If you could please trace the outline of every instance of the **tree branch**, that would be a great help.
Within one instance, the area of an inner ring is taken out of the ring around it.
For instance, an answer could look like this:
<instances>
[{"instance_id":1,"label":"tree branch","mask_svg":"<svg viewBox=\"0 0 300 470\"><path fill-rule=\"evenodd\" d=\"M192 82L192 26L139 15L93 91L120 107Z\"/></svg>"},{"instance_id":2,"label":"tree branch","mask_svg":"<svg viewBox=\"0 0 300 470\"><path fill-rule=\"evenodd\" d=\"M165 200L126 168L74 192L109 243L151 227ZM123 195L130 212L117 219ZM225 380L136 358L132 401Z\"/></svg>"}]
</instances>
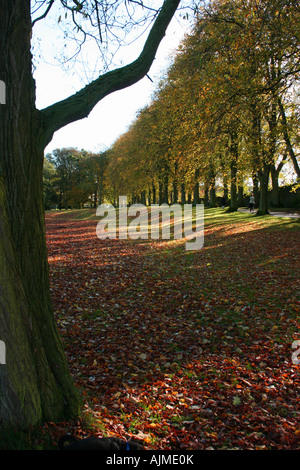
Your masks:
<instances>
[{"instance_id":1,"label":"tree branch","mask_svg":"<svg viewBox=\"0 0 300 470\"><path fill-rule=\"evenodd\" d=\"M137 82L147 74L155 57L159 45L165 34L167 28L181 0L164 0L163 5L151 29L143 49L139 57L134 61L128 65L117 69L102 75L79 91L66 99L48 107L41 111L44 121L45 137L46 145L50 142L55 131L73 122L87 117L97 103L106 96L113 92L127 87Z\"/></svg>"},{"instance_id":2,"label":"tree branch","mask_svg":"<svg viewBox=\"0 0 300 470\"><path fill-rule=\"evenodd\" d=\"M32 23L32 28L36 22L46 17L48 14L51 8L54 3L54 0L50 0L49 4L44 14L41 16L35 19Z\"/></svg>"}]
</instances>

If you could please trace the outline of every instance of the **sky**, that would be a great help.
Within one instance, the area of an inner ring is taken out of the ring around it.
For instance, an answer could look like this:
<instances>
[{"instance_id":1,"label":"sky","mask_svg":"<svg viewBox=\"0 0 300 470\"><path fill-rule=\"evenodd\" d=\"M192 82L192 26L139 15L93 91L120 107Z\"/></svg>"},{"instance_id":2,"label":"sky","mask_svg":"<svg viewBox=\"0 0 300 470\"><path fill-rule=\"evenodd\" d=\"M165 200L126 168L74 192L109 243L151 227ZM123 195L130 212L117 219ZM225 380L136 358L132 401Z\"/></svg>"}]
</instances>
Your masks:
<instances>
[{"instance_id":1,"label":"sky","mask_svg":"<svg viewBox=\"0 0 300 470\"><path fill-rule=\"evenodd\" d=\"M111 146L121 134L125 133L130 124L134 121L137 111L149 103L159 81L170 62L172 57L189 26L188 22L180 19L178 14L169 25L167 32L160 45L154 62L148 74L152 81L146 76L137 83L127 88L113 93L106 97L97 104L88 117L64 127L55 133L52 140L45 149L45 154L50 153L56 148L73 147L97 153L103 151ZM36 82L36 104L39 110L71 95L83 86L78 76L72 72L67 73L50 59L55 52L55 37L53 28L48 26L44 20L36 23L37 32L35 38L36 49L42 57L38 61L34 74ZM137 41L131 50L130 57L123 56L123 60L125 64L138 56L140 50L144 43L144 39L141 41ZM47 43L47 50L43 44L41 38Z\"/></svg>"}]
</instances>

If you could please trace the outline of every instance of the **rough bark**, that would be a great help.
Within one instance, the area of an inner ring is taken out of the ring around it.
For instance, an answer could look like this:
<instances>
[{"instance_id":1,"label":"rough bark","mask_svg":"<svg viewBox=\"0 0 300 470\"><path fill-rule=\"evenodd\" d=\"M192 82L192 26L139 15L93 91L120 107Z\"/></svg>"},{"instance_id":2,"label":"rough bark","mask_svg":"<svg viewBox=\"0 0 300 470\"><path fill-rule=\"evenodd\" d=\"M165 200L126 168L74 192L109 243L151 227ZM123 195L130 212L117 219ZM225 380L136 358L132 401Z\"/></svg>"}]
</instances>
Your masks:
<instances>
[{"instance_id":1,"label":"rough bark","mask_svg":"<svg viewBox=\"0 0 300 470\"><path fill-rule=\"evenodd\" d=\"M25 428L49 420L63 419L78 413L80 401L71 377L52 311L50 292L44 220L42 181L44 149L55 131L67 124L88 115L97 102L109 93L130 85L146 74L154 58L156 50L178 5L178 0L166 0L156 20L140 57L130 65L104 75L71 97L42 111L38 111L35 106L35 84L32 77L30 0L12 0L0 3L0 79L6 83L6 104L0 106L0 340L5 342L7 363L0 366L0 423Z\"/></svg>"},{"instance_id":2,"label":"rough bark","mask_svg":"<svg viewBox=\"0 0 300 470\"><path fill-rule=\"evenodd\" d=\"M0 287L2 296L0 333L1 339L7 343L7 364L1 368L1 406L0 417L2 421L25 426L38 423L43 419L55 419L68 416L78 410L78 398L74 388L57 330L52 311L49 284L44 222L42 180L43 156L43 130L39 113L35 107L35 86L31 73L30 37L31 25L29 5L28 1L13 0L7 3L0 16L1 74L7 85L7 101L0 111L0 171L2 176L1 187L1 215L2 235L0 239L1 253L1 282Z\"/></svg>"},{"instance_id":3,"label":"rough bark","mask_svg":"<svg viewBox=\"0 0 300 470\"><path fill-rule=\"evenodd\" d=\"M38 379L35 369L34 352L29 344L33 334L32 321L20 274L17 267L16 253L11 242L11 236L6 209L6 195L3 178L0 182L0 270L0 326L1 338L6 348L6 364L0 366L0 416L3 421L19 425L19 418L22 414L22 409L25 409L30 421L41 419L41 410L40 395L38 391Z\"/></svg>"}]
</instances>

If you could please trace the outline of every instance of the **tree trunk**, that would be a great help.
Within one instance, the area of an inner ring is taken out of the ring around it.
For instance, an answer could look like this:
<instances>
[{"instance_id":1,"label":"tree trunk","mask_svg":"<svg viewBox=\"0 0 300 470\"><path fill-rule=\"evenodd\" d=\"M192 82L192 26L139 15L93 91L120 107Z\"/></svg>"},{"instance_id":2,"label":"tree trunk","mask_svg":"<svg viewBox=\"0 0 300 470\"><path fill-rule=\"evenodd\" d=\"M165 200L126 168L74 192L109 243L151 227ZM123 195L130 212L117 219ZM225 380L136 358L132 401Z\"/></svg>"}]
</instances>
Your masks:
<instances>
[{"instance_id":1,"label":"tree trunk","mask_svg":"<svg viewBox=\"0 0 300 470\"><path fill-rule=\"evenodd\" d=\"M146 192L144 189L141 193L141 202L145 207L146 205Z\"/></svg>"},{"instance_id":2,"label":"tree trunk","mask_svg":"<svg viewBox=\"0 0 300 470\"><path fill-rule=\"evenodd\" d=\"M230 184L230 205L228 211L228 212L232 212L237 211L238 207L237 200L237 188L236 184L237 170L236 162L235 161L231 161L230 167L231 173L230 172L231 177Z\"/></svg>"},{"instance_id":3,"label":"tree trunk","mask_svg":"<svg viewBox=\"0 0 300 470\"><path fill-rule=\"evenodd\" d=\"M159 205L160 205L164 202L163 189L163 185L161 181L159 181L158 186L158 191Z\"/></svg>"},{"instance_id":4,"label":"tree trunk","mask_svg":"<svg viewBox=\"0 0 300 470\"><path fill-rule=\"evenodd\" d=\"M46 421L62 420L76 414L79 410L80 399L72 381L52 310L49 283L43 204L42 181L44 150L56 130L89 114L97 102L109 93L135 83L147 73L154 58L157 48L180 0L166 0L152 27L144 48L138 59L127 66L105 74L74 95L41 111L35 109L35 85L32 75L32 59L30 49L31 27L30 0L11 0L0 3L0 78L6 83L6 105L0 105L0 339L6 345L6 363L0 366L0 421L2 425L12 425L25 428Z\"/></svg>"},{"instance_id":5,"label":"tree trunk","mask_svg":"<svg viewBox=\"0 0 300 470\"><path fill-rule=\"evenodd\" d=\"M35 86L31 73L30 34L31 29L29 1L11 0L1 12L0 19L0 56L1 72L7 86L7 96L6 105L0 107L0 153L1 195L0 199L1 223L0 251L1 255L0 276L1 308L0 336L7 346L7 364L2 367L0 419L5 423L13 423L24 427L40 423L42 419L49 420L70 416L78 411L79 400L72 382L52 311L49 285L44 220L42 180L44 140L41 116L35 109Z\"/></svg>"},{"instance_id":6,"label":"tree trunk","mask_svg":"<svg viewBox=\"0 0 300 470\"><path fill-rule=\"evenodd\" d=\"M175 180L173 180L173 200L172 202L176 204L178 203L178 196L177 181Z\"/></svg>"},{"instance_id":7,"label":"tree trunk","mask_svg":"<svg viewBox=\"0 0 300 470\"><path fill-rule=\"evenodd\" d=\"M0 418L3 423L12 423L16 425L23 425L40 422L42 415L41 399L38 382L38 378L35 366L35 359L36 353L32 349L30 342L33 333L31 322L31 314L20 274L17 268L16 252L11 242L11 232L8 222L8 218L6 210L6 193L3 179L1 177L0 182L0 290L0 328L1 340L5 342L6 352L6 365L2 365L0 369L0 394L1 398L0 405ZM27 423L22 415L22 411L26 408Z\"/></svg>"},{"instance_id":8,"label":"tree trunk","mask_svg":"<svg viewBox=\"0 0 300 470\"><path fill-rule=\"evenodd\" d=\"M243 204L244 193L244 189L243 182L240 182L238 186L238 202L237 200L238 207L241 207Z\"/></svg>"},{"instance_id":9,"label":"tree trunk","mask_svg":"<svg viewBox=\"0 0 300 470\"><path fill-rule=\"evenodd\" d=\"M207 182L205 182L204 197L204 203L205 207L208 207L209 205L209 183Z\"/></svg>"},{"instance_id":10,"label":"tree trunk","mask_svg":"<svg viewBox=\"0 0 300 470\"><path fill-rule=\"evenodd\" d=\"M195 205L200 203L199 186L199 173L200 173L199 169L196 169L195 172L195 182L194 189L193 200L193 204Z\"/></svg>"},{"instance_id":11,"label":"tree trunk","mask_svg":"<svg viewBox=\"0 0 300 470\"><path fill-rule=\"evenodd\" d=\"M196 182L194 187L193 200L193 205L196 205L200 203L199 185L199 184L200 183Z\"/></svg>"},{"instance_id":12,"label":"tree trunk","mask_svg":"<svg viewBox=\"0 0 300 470\"><path fill-rule=\"evenodd\" d=\"M223 195L225 198L227 202L228 200L228 195L229 191L227 183L226 183L223 178Z\"/></svg>"},{"instance_id":13,"label":"tree trunk","mask_svg":"<svg viewBox=\"0 0 300 470\"><path fill-rule=\"evenodd\" d=\"M183 183L185 182L181 183L181 204L186 204L186 200L185 187L185 183Z\"/></svg>"},{"instance_id":14,"label":"tree trunk","mask_svg":"<svg viewBox=\"0 0 300 470\"><path fill-rule=\"evenodd\" d=\"M256 216L265 215L269 214L268 207L268 187L270 170L269 165L264 164L263 169L258 172L260 187L259 207Z\"/></svg>"},{"instance_id":15,"label":"tree trunk","mask_svg":"<svg viewBox=\"0 0 300 470\"><path fill-rule=\"evenodd\" d=\"M256 204L258 200L259 202L259 181L258 177L257 172L253 172L252 174L253 188L253 193Z\"/></svg>"},{"instance_id":16,"label":"tree trunk","mask_svg":"<svg viewBox=\"0 0 300 470\"><path fill-rule=\"evenodd\" d=\"M149 184L147 194L147 199L148 203L147 203L149 207L151 205L152 197L151 188Z\"/></svg>"},{"instance_id":17,"label":"tree trunk","mask_svg":"<svg viewBox=\"0 0 300 470\"><path fill-rule=\"evenodd\" d=\"M215 185L211 185L209 191L209 206L212 207L216 207L216 194Z\"/></svg>"},{"instance_id":18,"label":"tree trunk","mask_svg":"<svg viewBox=\"0 0 300 470\"><path fill-rule=\"evenodd\" d=\"M279 180L278 182L279 177L279 173L276 169L274 165L273 165L271 169L272 188L271 199L271 203L273 208L278 208L279 206Z\"/></svg>"},{"instance_id":19,"label":"tree trunk","mask_svg":"<svg viewBox=\"0 0 300 470\"><path fill-rule=\"evenodd\" d=\"M156 187L154 181L152 183L152 203L155 204L156 204Z\"/></svg>"},{"instance_id":20,"label":"tree trunk","mask_svg":"<svg viewBox=\"0 0 300 470\"><path fill-rule=\"evenodd\" d=\"M169 193L168 189L169 183L169 179L167 174L165 174L164 181L164 193L163 200L164 198L163 202L167 204L169 204Z\"/></svg>"},{"instance_id":21,"label":"tree trunk","mask_svg":"<svg viewBox=\"0 0 300 470\"><path fill-rule=\"evenodd\" d=\"M98 190L96 185L93 195L92 193L93 208L95 208L95 210L98 206ZM81 204L80 202L80 208L84 207L83 206L82 202Z\"/></svg>"},{"instance_id":22,"label":"tree trunk","mask_svg":"<svg viewBox=\"0 0 300 470\"><path fill-rule=\"evenodd\" d=\"M230 134L231 141L230 144L230 160L231 158L230 165L230 206L227 212L232 212L237 211L238 207L237 190L237 175L238 153L238 145L237 134L234 130Z\"/></svg>"}]
</instances>

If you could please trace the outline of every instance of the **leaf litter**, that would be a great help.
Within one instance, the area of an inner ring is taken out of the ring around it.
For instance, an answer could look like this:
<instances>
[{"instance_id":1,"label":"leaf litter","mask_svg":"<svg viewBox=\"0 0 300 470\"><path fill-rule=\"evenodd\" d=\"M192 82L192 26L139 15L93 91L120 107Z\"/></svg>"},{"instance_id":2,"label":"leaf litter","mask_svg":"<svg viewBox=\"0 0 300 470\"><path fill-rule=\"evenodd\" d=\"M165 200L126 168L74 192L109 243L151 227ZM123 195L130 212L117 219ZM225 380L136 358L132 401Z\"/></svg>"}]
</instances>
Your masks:
<instances>
[{"instance_id":1,"label":"leaf litter","mask_svg":"<svg viewBox=\"0 0 300 470\"><path fill-rule=\"evenodd\" d=\"M252 218L236 223L206 225L204 248L197 252L186 252L183 242L124 240L99 240L96 235L96 220L75 220L69 213L49 212L46 216L47 242L53 307L74 382L84 398L84 412L93 423L86 431L82 418L70 423L51 423L47 426L54 434L70 428L79 436L88 433L98 436L113 435L125 438L134 437L142 440L149 449L300 449L299 366L292 362L292 341L300 338L299 325L299 231L275 226L261 227L261 223Z\"/></svg>"}]
</instances>

